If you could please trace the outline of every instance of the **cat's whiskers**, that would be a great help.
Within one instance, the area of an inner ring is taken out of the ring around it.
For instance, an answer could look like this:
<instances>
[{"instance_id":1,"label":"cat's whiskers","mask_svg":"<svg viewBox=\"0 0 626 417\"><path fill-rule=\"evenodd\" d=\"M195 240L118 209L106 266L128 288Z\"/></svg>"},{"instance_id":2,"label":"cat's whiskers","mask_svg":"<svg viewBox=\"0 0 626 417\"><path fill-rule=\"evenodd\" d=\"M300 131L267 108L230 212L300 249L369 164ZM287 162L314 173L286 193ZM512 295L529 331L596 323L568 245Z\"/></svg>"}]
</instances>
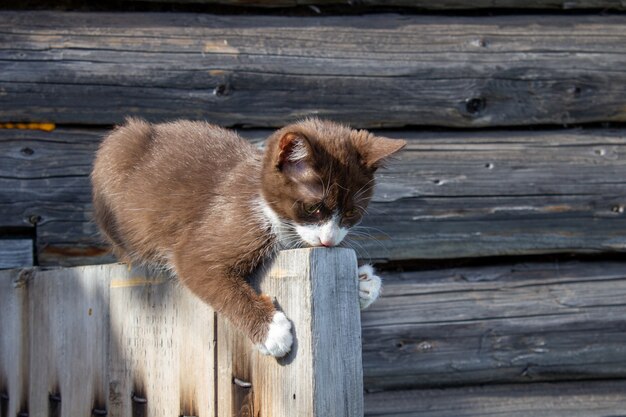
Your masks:
<instances>
[{"instance_id":1,"label":"cat's whiskers","mask_svg":"<svg viewBox=\"0 0 626 417\"><path fill-rule=\"evenodd\" d=\"M358 230L355 231L359 231L363 233L367 233L371 236L373 237L373 235L372 234L367 231L370 230L377 232L381 234L385 237L391 240L391 236L387 233L381 229L371 226L356 226L354 227Z\"/></svg>"},{"instance_id":2,"label":"cat's whiskers","mask_svg":"<svg viewBox=\"0 0 626 417\"><path fill-rule=\"evenodd\" d=\"M381 240L370 233L366 231L362 230L354 230L350 233L354 236L351 238L353 242L356 242L356 238L361 241L371 241L378 245L385 253L389 253L389 248L385 245L384 241Z\"/></svg>"},{"instance_id":3,"label":"cat's whiskers","mask_svg":"<svg viewBox=\"0 0 626 417\"><path fill-rule=\"evenodd\" d=\"M363 194L371 190L374 186L373 182L375 181L375 177L371 179L366 183L356 192L355 193L354 199L356 200L360 198Z\"/></svg>"},{"instance_id":4,"label":"cat's whiskers","mask_svg":"<svg viewBox=\"0 0 626 417\"><path fill-rule=\"evenodd\" d=\"M359 258L363 259L367 259L368 263L371 262L371 256L368 250L363 247L360 242L358 242L350 237L346 237L342 243L346 244L348 248L355 250L357 253ZM355 248L351 245L355 245L359 247ZM367 255L365 256L362 255Z\"/></svg>"}]
</instances>

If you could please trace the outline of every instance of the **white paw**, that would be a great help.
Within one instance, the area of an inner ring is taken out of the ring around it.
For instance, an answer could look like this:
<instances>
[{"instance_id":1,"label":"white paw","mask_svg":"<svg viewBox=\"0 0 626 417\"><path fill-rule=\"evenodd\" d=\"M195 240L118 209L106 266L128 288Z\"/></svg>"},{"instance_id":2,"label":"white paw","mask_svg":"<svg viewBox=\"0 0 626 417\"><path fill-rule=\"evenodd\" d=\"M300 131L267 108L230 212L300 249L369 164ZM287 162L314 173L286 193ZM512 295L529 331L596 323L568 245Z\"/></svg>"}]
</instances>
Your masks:
<instances>
[{"instance_id":1,"label":"white paw","mask_svg":"<svg viewBox=\"0 0 626 417\"><path fill-rule=\"evenodd\" d=\"M283 357L290 351L293 341L293 337L291 331L291 323L284 313L280 312L275 312L272 322L269 325L268 333L265 341L257 346L261 353L278 357Z\"/></svg>"},{"instance_id":2,"label":"white paw","mask_svg":"<svg viewBox=\"0 0 626 417\"><path fill-rule=\"evenodd\" d=\"M364 265L358 268L359 282L359 300L361 309L364 309L370 306L380 295L382 284L381 278L375 275L373 267L370 265Z\"/></svg>"}]
</instances>

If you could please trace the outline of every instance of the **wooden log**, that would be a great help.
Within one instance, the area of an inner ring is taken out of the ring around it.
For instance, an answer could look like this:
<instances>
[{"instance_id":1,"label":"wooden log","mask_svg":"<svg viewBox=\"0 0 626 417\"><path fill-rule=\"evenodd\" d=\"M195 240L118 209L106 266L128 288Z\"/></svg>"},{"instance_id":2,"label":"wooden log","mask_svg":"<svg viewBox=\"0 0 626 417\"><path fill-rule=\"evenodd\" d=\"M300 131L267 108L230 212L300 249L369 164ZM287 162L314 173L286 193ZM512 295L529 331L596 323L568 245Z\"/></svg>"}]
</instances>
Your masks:
<instances>
[{"instance_id":1,"label":"wooden log","mask_svg":"<svg viewBox=\"0 0 626 417\"><path fill-rule=\"evenodd\" d=\"M622 416L626 414L626 403L623 396L626 391L626 380L616 381L590 381L559 383L521 384L476 386L457 388L382 392L365 395L367 417L405 417L411 415L423 417L482 417L486 415L496 417L591 417Z\"/></svg>"},{"instance_id":2,"label":"wooden log","mask_svg":"<svg viewBox=\"0 0 626 417\"><path fill-rule=\"evenodd\" d=\"M291 353L281 359L261 355L250 342L223 320L218 320L218 417L243 416L322 416L352 417L363 416L363 389L356 261L353 251L339 248L330 250L317 248L282 251L268 273L253 282L262 292L275 297L280 308L292 322L295 341Z\"/></svg>"},{"instance_id":3,"label":"wooden log","mask_svg":"<svg viewBox=\"0 0 626 417\"><path fill-rule=\"evenodd\" d=\"M624 10L626 6L624 2L619 0L532 0L528 1L516 0L475 0L470 2L461 0L360 0L356 1L334 0L273 0L269 1L263 0L167 0L166 3L207 4L219 4L233 6L245 6L269 8L314 5L320 7L324 11L323 6L347 6L351 8L376 7L403 7L428 10L456 10L479 9L563 9L567 10L578 9L605 9ZM139 0L147 2L164 1L160 0Z\"/></svg>"},{"instance_id":4,"label":"wooden log","mask_svg":"<svg viewBox=\"0 0 626 417\"><path fill-rule=\"evenodd\" d=\"M399 273L386 275L382 298L363 313L363 355L365 386L370 391L393 388L419 387L605 378L626 378L626 262L556 263L518 264Z\"/></svg>"},{"instance_id":5,"label":"wooden log","mask_svg":"<svg viewBox=\"0 0 626 417\"><path fill-rule=\"evenodd\" d=\"M127 115L139 115L155 121L180 117L206 119L225 125L276 126L310 115L321 115L362 127L431 125L469 127L626 121L626 16L533 16L462 17L395 15L375 15L331 17L221 16L200 14L17 12L0 12L2 78L0 82L0 113L2 121L43 121L78 124L107 124L121 122Z\"/></svg>"},{"instance_id":6,"label":"wooden log","mask_svg":"<svg viewBox=\"0 0 626 417\"><path fill-rule=\"evenodd\" d=\"M387 131L380 134L409 139L407 149L385 170L379 170L377 190L363 225L366 236L354 236L351 242L361 258L379 261L425 258L453 258L507 255L521 255L563 252L588 253L626 251L626 187L623 179L626 175L626 131L622 129L568 129L564 130L457 132L411 131L393 132ZM107 254L91 216L89 174L95 150L104 131L97 130L60 129L54 132L20 131L0 131L0 155L5 155L0 171L0 202L0 226L37 227L37 256L42 265L65 265L109 262L113 259ZM255 144L268 135L269 131L243 131Z\"/></svg>"},{"instance_id":7,"label":"wooden log","mask_svg":"<svg viewBox=\"0 0 626 417\"><path fill-rule=\"evenodd\" d=\"M33 264L33 240L29 239L0 239L0 269L14 268L32 266Z\"/></svg>"}]
</instances>

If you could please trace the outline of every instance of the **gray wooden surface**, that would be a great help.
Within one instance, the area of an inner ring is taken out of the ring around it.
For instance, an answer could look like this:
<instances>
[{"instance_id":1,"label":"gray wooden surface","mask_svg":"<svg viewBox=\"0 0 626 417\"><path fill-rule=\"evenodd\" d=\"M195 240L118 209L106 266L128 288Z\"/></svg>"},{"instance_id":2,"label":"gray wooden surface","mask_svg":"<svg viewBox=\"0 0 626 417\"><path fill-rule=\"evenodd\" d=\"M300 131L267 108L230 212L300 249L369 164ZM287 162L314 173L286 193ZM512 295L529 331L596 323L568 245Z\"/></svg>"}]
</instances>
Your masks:
<instances>
[{"instance_id":1,"label":"gray wooden surface","mask_svg":"<svg viewBox=\"0 0 626 417\"><path fill-rule=\"evenodd\" d=\"M110 295L109 300L110 331L109 338L109 416L184 416L215 417L214 393L217 388L215 384L215 312L166 274L161 274L140 268L127 269L125 265L105 266L100 275L109 278Z\"/></svg>"},{"instance_id":2,"label":"gray wooden surface","mask_svg":"<svg viewBox=\"0 0 626 417\"><path fill-rule=\"evenodd\" d=\"M175 3L200 4L218 4L240 6L267 7L288 7L310 5L318 6L320 12L326 12L325 6L336 6L340 5L359 8L375 6L380 7L408 7L417 9L432 10L488 9L508 8L519 9L561 9L565 10L580 9L599 9L622 10L626 8L626 4L620 0L487 0L475 0L469 1L465 0L360 0L356 1L336 0L207 0L167 0L164 2ZM148 2L157 1L163 4L163 0L139 0Z\"/></svg>"},{"instance_id":3,"label":"gray wooden surface","mask_svg":"<svg viewBox=\"0 0 626 417\"><path fill-rule=\"evenodd\" d=\"M29 358L28 295L27 283L31 273L27 270L12 270L0 271L0 407L3 416L14 416L21 412L28 412L29 384L28 372L29 366Z\"/></svg>"},{"instance_id":4,"label":"gray wooden surface","mask_svg":"<svg viewBox=\"0 0 626 417\"><path fill-rule=\"evenodd\" d=\"M29 369L28 413L33 416L49 415L51 408L60 411L55 415L72 416L91 416L93 409L106 410L109 396L107 345L110 336L109 321L109 285L108 272L112 268L100 267L35 272L27 282L28 323L30 342L28 357ZM53 396L60 400L51 400Z\"/></svg>"},{"instance_id":5,"label":"gray wooden surface","mask_svg":"<svg viewBox=\"0 0 626 417\"><path fill-rule=\"evenodd\" d=\"M617 417L626 415L626 381L589 381L558 383L490 385L456 388L382 392L365 395L367 417L406 417L410 416L431 417L570 417Z\"/></svg>"},{"instance_id":6,"label":"gray wooden surface","mask_svg":"<svg viewBox=\"0 0 626 417\"><path fill-rule=\"evenodd\" d=\"M417 131L388 131L381 134L409 139L408 147L386 169L379 172L377 191L363 225L368 236L360 236L351 243L362 258L377 260L402 260L420 258L450 258L503 255L522 255L561 252L596 253L626 251L626 129L568 129L564 130L454 132ZM54 132L0 130L0 154L5 155L0 171L0 200L11 202L0 206L0 226L36 227L38 259L44 265L101 263L113 261L103 247L91 217L89 174L93 156L104 130L59 129ZM270 131L242 131L243 135L258 143Z\"/></svg>"},{"instance_id":7,"label":"gray wooden surface","mask_svg":"<svg viewBox=\"0 0 626 417\"><path fill-rule=\"evenodd\" d=\"M33 254L33 240L29 239L0 239L0 269L14 268L32 266L34 261Z\"/></svg>"},{"instance_id":8,"label":"gray wooden surface","mask_svg":"<svg viewBox=\"0 0 626 417\"><path fill-rule=\"evenodd\" d=\"M541 263L508 264L385 274L382 298L362 313L365 388L369 390L414 387L422 387L598 378L626 378L626 262L555 262Z\"/></svg>"},{"instance_id":9,"label":"gray wooden surface","mask_svg":"<svg viewBox=\"0 0 626 417\"><path fill-rule=\"evenodd\" d=\"M17 12L0 12L0 58L2 74L0 81L0 113L5 121L47 121L68 124L107 124L121 122L126 115L142 115L154 121L179 117L204 118L227 125L277 126L313 113L364 127L428 125L463 127L551 124L559 125L603 121L626 121L626 15L453 17L382 14L329 17L231 16L198 14Z\"/></svg>"},{"instance_id":10,"label":"gray wooden surface","mask_svg":"<svg viewBox=\"0 0 626 417\"><path fill-rule=\"evenodd\" d=\"M265 416L358 417L363 415L363 382L361 356L361 327L359 318L357 264L354 252L346 249L316 249L283 250L266 275L253 283L262 293L275 297L277 304L292 322L295 339L291 354L281 359L260 355L251 343L222 319L218 319L218 417L243 416Z\"/></svg>"}]
</instances>

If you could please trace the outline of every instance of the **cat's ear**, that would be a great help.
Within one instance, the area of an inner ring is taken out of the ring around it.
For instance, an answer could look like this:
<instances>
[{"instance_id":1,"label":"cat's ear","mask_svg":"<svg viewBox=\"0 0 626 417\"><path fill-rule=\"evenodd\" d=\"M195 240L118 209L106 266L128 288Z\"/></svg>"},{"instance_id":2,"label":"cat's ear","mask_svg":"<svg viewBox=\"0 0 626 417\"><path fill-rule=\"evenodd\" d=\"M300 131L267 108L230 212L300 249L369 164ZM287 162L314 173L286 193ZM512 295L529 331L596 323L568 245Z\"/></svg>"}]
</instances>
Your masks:
<instances>
[{"instance_id":1,"label":"cat's ear","mask_svg":"<svg viewBox=\"0 0 626 417\"><path fill-rule=\"evenodd\" d=\"M374 170L378 168L383 164L385 159L389 157L393 154L399 151L406 146L407 142L404 140L387 138L377 136L372 138L368 141L368 145L365 150L362 150L362 155L366 166Z\"/></svg>"},{"instance_id":2,"label":"cat's ear","mask_svg":"<svg viewBox=\"0 0 626 417\"><path fill-rule=\"evenodd\" d=\"M282 170L304 165L304 161L310 157L311 153L311 148L307 138L300 134L292 132L288 132L281 137L278 143L279 151L276 163L276 167Z\"/></svg>"}]
</instances>

